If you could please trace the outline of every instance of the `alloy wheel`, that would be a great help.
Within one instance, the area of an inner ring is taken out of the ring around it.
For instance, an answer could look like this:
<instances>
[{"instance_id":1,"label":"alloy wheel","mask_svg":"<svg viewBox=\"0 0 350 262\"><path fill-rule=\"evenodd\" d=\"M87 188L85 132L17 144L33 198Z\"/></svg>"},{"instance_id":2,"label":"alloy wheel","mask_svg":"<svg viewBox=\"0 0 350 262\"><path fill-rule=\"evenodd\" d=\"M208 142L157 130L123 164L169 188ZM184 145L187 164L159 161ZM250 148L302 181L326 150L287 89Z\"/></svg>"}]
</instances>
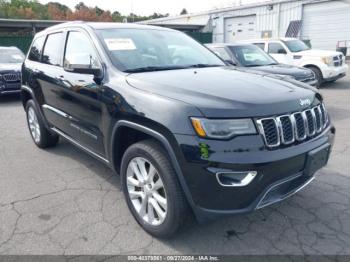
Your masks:
<instances>
[{"instance_id":1,"label":"alloy wheel","mask_svg":"<svg viewBox=\"0 0 350 262\"><path fill-rule=\"evenodd\" d=\"M40 128L37 116L34 109L31 107L29 107L28 112L28 121L31 134L35 142L38 143L40 142L41 135Z\"/></svg>"},{"instance_id":2,"label":"alloy wheel","mask_svg":"<svg viewBox=\"0 0 350 262\"><path fill-rule=\"evenodd\" d=\"M128 194L133 205L137 213L142 220L150 225L157 226L163 223L167 214L167 196L163 182L156 168L147 160L141 157L134 157L129 163L127 169L127 177L126 179Z\"/></svg>"}]
</instances>

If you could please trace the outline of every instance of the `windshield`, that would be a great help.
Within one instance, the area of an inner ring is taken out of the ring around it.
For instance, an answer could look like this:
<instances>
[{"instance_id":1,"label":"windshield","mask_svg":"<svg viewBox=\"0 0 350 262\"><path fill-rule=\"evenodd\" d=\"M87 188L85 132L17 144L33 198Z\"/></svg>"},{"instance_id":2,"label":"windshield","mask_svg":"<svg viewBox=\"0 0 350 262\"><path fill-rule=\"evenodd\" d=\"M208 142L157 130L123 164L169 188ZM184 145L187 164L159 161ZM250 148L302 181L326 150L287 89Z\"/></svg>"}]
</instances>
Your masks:
<instances>
[{"instance_id":1,"label":"windshield","mask_svg":"<svg viewBox=\"0 0 350 262\"><path fill-rule=\"evenodd\" d=\"M288 41L283 41L288 48L291 52L298 52L308 50L310 49L303 41L299 40L290 40Z\"/></svg>"},{"instance_id":2,"label":"windshield","mask_svg":"<svg viewBox=\"0 0 350 262\"><path fill-rule=\"evenodd\" d=\"M211 52L193 39L182 33L174 31L146 29L105 29L101 30L97 30L98 34L102 41L105 48L110 55L112 61L115 66L122 71L127 72L137 72L163 70L180 69L184 68L197 67L224 66L224 62Z\"/></svg>"},{"instance_id":3,"label":"windshield","mask_svg":"<svg viewBox=\"0 0 350 262\"><path fill-rule=\"evenodd\" d=\"M229 48L235 57L242 66L247 67L264 66L277 64L277 62L260 48L254 45L243 45L241 46L230 46Z\"/></svg>"},{"instance_id":4,"label":"windshield","mask_svg":"<svg viewBox=\"0 0 350 262\"><path fill-rule=\"evenodd\" d=\"M23 54L20 50L9 48L3 48L1 49L0 50L0 63L22 63L24 59L24 55Z\"/></svg>"}]
</instances>

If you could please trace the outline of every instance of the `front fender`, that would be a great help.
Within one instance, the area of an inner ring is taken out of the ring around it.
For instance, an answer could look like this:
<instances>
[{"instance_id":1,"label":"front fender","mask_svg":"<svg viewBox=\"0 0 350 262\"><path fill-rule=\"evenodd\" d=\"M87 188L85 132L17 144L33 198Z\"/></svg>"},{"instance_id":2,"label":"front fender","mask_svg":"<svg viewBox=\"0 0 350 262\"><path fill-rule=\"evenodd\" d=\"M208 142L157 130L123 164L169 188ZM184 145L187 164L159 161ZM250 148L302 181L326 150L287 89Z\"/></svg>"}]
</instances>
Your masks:
<instances>
[{"instance_id":1,"label":"front fender","mask_svg":"<svg viewBox=\"0 0 350 262\"><path fill-rule=\"evenodd\" d=\"M191 194L183 175L178 159L178 154L167 138L163 134L148 127L137 123L126 120L120 120L114 125L111 140L111 145L114 145L115 140L117 139L116 135L119 128L126 127L131 128L144 133L155 139L157 141L162 145L168 154L171 162L175 170L176 175L184 193L186 198L192 209L195 209L195 205ZM114 150L110 150L111 160L115 158L114 154Z\"/></svg>"}]
</instances>

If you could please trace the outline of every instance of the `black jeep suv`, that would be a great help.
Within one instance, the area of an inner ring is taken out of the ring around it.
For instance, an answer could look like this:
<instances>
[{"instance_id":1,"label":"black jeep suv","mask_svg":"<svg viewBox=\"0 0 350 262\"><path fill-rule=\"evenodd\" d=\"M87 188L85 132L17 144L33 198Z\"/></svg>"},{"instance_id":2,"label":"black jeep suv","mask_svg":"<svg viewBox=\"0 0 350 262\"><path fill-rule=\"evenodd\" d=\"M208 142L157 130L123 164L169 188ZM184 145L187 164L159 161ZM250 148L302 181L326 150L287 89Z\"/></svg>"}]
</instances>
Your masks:
<instances>
[{"instance_id":1,"label":"black jeep suv","mask_svg":"<svg viewBox=\"0 0 350 262\"><path fill-rule=\"evenodd\" d=\"M242 72L234 67L226 66L222 60L203 46L184 34L170 29L129 24L72 22L52 27L36 35L22 69L22 97L31 136L38 147L45 148L56 145L60 136L108 165L119 174L128 207L139 224L148 232L158 237L170 237L192 211L199 221L205 221L223 215L253 211L281 200L295 193L314 179L315 172L326 164L333 142L335 130L331 124L321 95L307 85L291 80L287 82L265 76Z\"/></svg>"}]
</instances>

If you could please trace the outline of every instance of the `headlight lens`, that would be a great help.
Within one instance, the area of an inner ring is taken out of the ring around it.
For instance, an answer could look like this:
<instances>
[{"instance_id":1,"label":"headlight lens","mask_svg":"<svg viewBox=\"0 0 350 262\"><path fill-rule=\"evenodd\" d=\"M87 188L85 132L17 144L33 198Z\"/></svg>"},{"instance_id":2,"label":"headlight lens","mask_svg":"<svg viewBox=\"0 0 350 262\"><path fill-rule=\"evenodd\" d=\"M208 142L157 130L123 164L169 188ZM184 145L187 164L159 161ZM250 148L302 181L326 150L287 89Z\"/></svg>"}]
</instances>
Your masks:
<instances>
[{"instance_id":1,"label":"headlight lens","mask_svg":"<svg viewBox=\"0 0 350 262\"><path fill-rule=\"evenodd\" d=\"M236 135L251 134L256 134L256 129L254 124L251 119L215 119L195 118L191 118L192 124L197 134L201 137L211 138L218 139L227 139L232 137Z\"/></svg>"},{"instance_id":2,"label":"headlight lens","mask_svg":"<svg viewBox=\"0 0 350 262\"><path fill-rule=\"evenodd\" d=\"M323 63L324 63L329 66L333 65L333 61L332 57L322 57L322 59Z\"/></svg>"}]
</instances>

